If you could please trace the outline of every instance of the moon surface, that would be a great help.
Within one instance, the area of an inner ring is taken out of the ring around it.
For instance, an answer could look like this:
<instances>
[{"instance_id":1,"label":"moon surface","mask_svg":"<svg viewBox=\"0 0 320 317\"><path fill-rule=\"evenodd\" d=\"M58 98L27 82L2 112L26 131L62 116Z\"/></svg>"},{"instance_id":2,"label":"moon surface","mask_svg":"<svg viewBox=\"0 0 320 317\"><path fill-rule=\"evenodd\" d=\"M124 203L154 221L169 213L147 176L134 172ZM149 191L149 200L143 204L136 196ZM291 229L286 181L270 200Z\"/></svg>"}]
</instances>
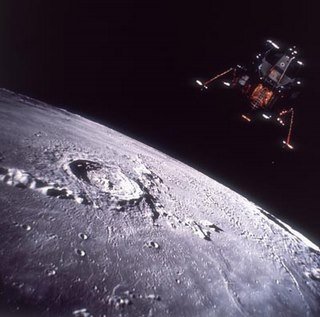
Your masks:
<instances>
[{"instance_id":1,"label":"moon surface","mask_svg":"<svg viewBox=\"0 0 320 317\"><path fill-rule=\"evenodd\" d=\"M203 174L172 158L131 138L80 116L12 92L2 89L0 95L0 316L89 317L130 316L320 316L320 252L318 247L295 230L245 198Z\"/></svg>"}]
</instances>

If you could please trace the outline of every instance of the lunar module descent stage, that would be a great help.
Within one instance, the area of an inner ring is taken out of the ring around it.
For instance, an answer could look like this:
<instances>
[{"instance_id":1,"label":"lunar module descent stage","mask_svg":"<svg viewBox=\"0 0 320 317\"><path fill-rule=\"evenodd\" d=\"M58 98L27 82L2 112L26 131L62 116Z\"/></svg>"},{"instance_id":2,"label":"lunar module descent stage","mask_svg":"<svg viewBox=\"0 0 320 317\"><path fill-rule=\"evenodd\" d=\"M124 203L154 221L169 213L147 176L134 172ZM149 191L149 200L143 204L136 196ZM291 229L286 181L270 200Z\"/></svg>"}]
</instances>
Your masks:
<instances>
[{"instance_id":1,"label":"lunar module descent stage","mask_svg":"<svg viewBox=\"0 0 320 317\"><path fill-rule=\"evenodd\" d=\"M284 146L292 151L293 147L291 142L294 114L294 109L291 101L296 98L300 91L301 81L298 76L303 64L298 58L298 52L294 46L282 51L277 44L270 40L266 40L267 47L264 53L257 54L249 69L239 65L232 67L208 80L204 82L197 80L196 82L202 89L206 89L217 80L232 74L230 81L223 81L223 84L229 87L235 87L240 88L241 92L246 96L250 103L250 108L248 113L242 114L242 118L248 122L250 122L258 116L262 116L266 120L274 121L279 124L288 128L286 139L282 141Z\"/></svg>"}]
</instances>

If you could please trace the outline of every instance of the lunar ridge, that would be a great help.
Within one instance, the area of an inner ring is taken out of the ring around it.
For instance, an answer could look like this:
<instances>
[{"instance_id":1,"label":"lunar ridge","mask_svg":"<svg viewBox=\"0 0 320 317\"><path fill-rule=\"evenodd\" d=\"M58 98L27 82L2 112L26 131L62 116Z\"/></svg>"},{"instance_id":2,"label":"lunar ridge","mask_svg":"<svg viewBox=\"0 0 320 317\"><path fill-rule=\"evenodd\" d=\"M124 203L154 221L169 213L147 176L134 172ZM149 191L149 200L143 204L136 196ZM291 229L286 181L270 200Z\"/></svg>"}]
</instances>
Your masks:
<instances>
[{"instance_id":1,"label":"lunar ridge","mask_svg":"<svg viewBox=\"0 0 320 317\"><path fill-rule=\"evenodd\" d=\"M80 116L1 88L0 93L0 257L0 316L90 317L129 316L320 316L320 248L290 226L237 193L196 170L136 140Z\"/></svg>"}]
</instances>

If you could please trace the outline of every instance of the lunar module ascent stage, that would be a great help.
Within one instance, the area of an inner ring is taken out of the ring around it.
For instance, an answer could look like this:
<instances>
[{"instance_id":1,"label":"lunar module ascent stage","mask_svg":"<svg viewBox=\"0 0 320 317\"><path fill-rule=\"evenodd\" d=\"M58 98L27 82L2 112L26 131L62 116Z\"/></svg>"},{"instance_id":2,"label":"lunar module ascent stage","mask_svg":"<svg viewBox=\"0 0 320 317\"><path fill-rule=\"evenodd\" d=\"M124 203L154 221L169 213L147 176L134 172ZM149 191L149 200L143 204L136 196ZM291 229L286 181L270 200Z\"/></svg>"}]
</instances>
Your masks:
<instances>
[{"instance_id":1,"label":"lunar module ascent stage","mask_svg":"<svg viewBox=\"0 0 320 317\"><path fill-rule=\"evenodd\" d=\"M197 80L197 84L203 89L208 89L209 86L218 80L232 76L229 81L223 81L223 84L229 87L239 88L249 101L249 110L247 114L242 114L242 118L248 122L250 122L260 116L267 120L273 121L283 126L287 127L287 134L286 139L282 141L284 146L292 151L293 147L291 141L294 116L293 100L299 95L301 84L300 73L303 63L298 58L298 53L295 46L282 50L277 44L270 40L266 40L266 48L263 53L257 54L255 59L248 68L239 65L232 67L208 80L204 82Z\"/></svg>"}]
</instances>

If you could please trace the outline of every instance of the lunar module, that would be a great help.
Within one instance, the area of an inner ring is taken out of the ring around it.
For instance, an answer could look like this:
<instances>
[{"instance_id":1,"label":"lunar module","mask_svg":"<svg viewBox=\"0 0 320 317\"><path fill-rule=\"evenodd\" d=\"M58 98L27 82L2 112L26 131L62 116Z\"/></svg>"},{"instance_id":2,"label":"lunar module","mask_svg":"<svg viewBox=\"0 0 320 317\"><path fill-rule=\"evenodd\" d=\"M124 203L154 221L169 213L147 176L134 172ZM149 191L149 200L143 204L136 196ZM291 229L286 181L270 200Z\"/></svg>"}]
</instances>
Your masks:
<instances>
[{"instance_id":1,"label":"lunar module","mask_svg":"<svg viewBox=\"0 0 320 317\"><path fill-rule=\"evenodd\" d=\"M294 149L291 140L294 116L293 100L299 95L301 86L301 81L300 77L303 64L298 58L298 53L295 46L282 50L277 44L271 40L267 40L264 52L257 54L255 59L248 68L240 65L232 67L208 80L204 82L197 80L196 82L202 89L206 89L216 81L224 79L222 83L228 87L239 88L249 101L249 110L241 116L245 121L250 122L260 117L277 123L287 128L287 134L285 140L283 140L283 146L291 150Z\"/></svg>"}]
</instances>

